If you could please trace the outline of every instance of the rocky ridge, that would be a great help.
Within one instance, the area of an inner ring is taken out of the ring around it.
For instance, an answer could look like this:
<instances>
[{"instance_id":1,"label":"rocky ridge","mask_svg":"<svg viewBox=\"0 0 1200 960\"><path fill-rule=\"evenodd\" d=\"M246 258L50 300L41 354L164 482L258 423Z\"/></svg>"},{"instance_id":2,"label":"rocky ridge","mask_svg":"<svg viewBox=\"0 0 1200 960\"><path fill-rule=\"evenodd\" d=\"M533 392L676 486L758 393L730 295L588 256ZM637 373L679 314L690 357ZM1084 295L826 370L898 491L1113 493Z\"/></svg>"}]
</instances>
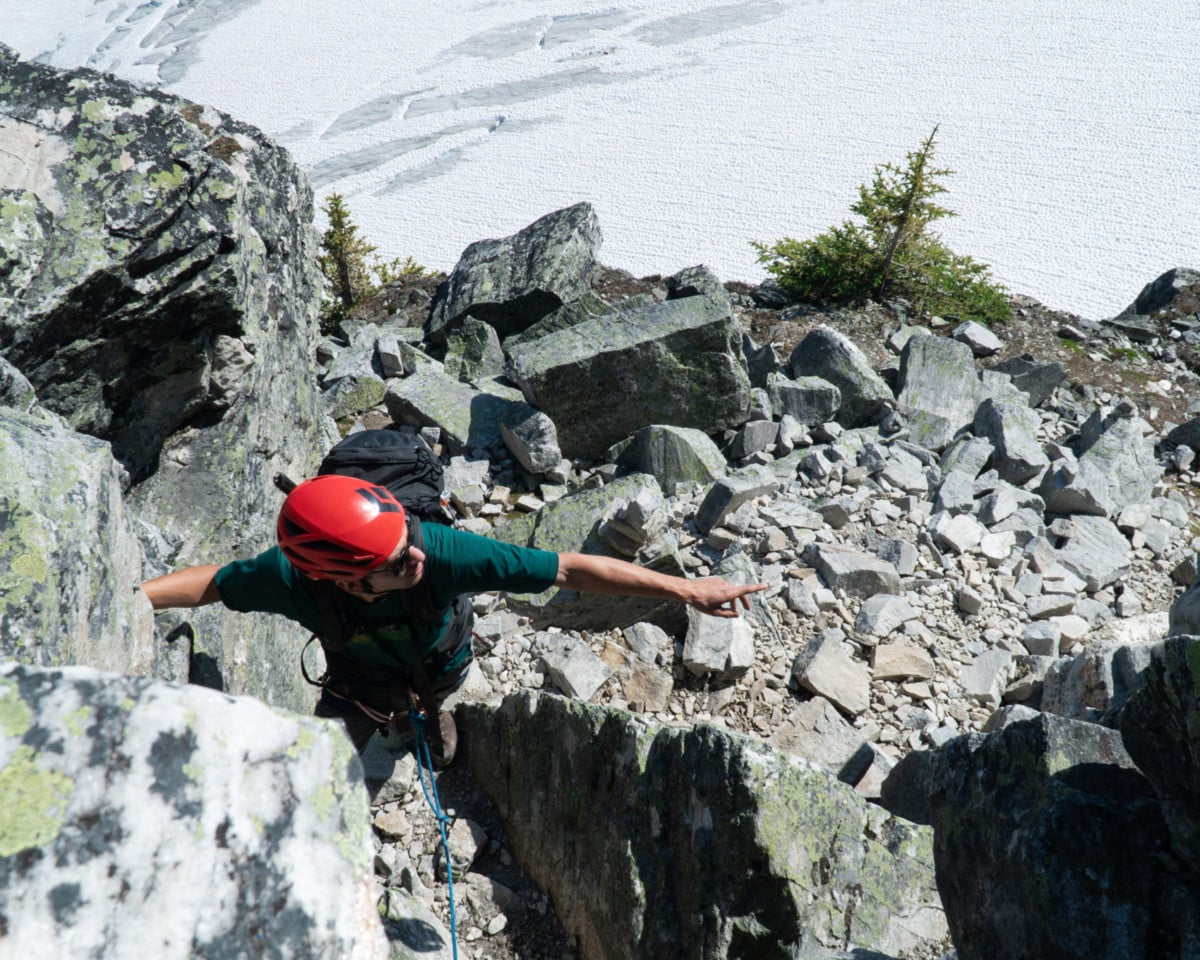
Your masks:
<instances>
[{"instance_id":1,"label":"rocky ridge","mask_svg":"<svg viewBox=\"0 0 1200 960\"><path fill-rule=\"evenodd\" d=\"M271 933L314 955L448 956L445 864L405 745L378 739L363 760L373 802L375 890L388 945L358 895L344 917L328 917L322 882L346 895L369 889L355 789L361 768L329 724L266 713L197 684L290 705L303 699L287 681L304 637L269 619L180 612L153 618L132 586L171 564L255 552L269 540L270 472L319 458L332 422L420 431L447 461L447 492L463 527L524 544L618 554L681 575L719 574L769 583L741 621L714 621L659 604L558 594L477 598L478 664L458 711L464 755L438 782L449 807L462 954L483 957L694 955L935 957L954 943L962 957L1013 955L1194 955L1195 826L1189 812L1195 618L1194 559L1190 511L1200 424L1190 407L1198 275L1182 268L1154 280L1121 317L1093 324L1017 298L1014 323L1000 330L911 315L901 302L830 311L793 303L769 285L724 284L700 266L669 277L633 278L598 263L599 226L586 203L549 215L513 237L473 244L452 276L399 283L315 351L309 189L285 155L227 117L82 71L60 76L4 54L0 98L33 180L5 178L3 293L15 304L0 330L0 431L7 492L0 644L11 663L0 680L0 791L20 813L0 828L0 931L56 950L36 929L87 940L101 925L116 957L148 931L116 923L103 877L156 886L129 850L191 850L214 870L257 879L224 887L219 925L199 914L170 940L175 955L225 951L265 930L242 921L273 910ZM146 785L144 811L168 818L175 835L106 801L98 783ZM757 884L746 900L693 882L728 861ZM1070 881L1069 913L1045 885L986 885L1017 862L1027 874ZM186 691L61 667L77 662L193 683ZM265 781L313 806L314 818L260 802ZM232 741L220 733L225 713L276 733ZM75 273L52 254L77 233L90 253ZM323 862L294 901L288 866ZM245 810L232 834L220 818L232 790ZM55 866L73 859L93 880L69 883ZM615 842L593 810L620 814ZM154 409L153 431L138 433L139 411ZM1111 868L1142 859L1168 871Z\"/></svg>"},{"instance_id":2,"label":"rocky ridge","mask_svg":"<svg viewBox=\"0 0 1200 960\"><path fill-rule=\"evenodd\" d=\"M937 318L912 326L903 304L869 305L853 312L790 304L771 288L719 283L701 268L673 277L634 278L597 265L591 273L590 304L667 302L681 290L728 304L748 336L742 351L756 386L748 423L713 435L720 447L675 429L611 449L609 460L559 462L539 473L529 469L512 439L454 452L448 490L466 526L525 543L535 515L569 514L573 490L593 490L585 518L596 520L607 549L645 558L669 540L689 574L743 575L770 583L749 617L754 636L701 637L704 626L691 622L673 636L610 605L604 616L631 619L626 629L558 629L537 608L505 598L478 598L480 674L468 698L487 698L523 689L548 689L679 727L716 723L823 765L868 797L878 798L890 769L904 757L992 727L1005 705L1042 706L1069 717L1094 719L1127 693L1101 665L1091 688L1080 688L1078 665L1166 635L1166 610L1194 573L1190 516L1195 477L1180 428L1194 416L1187 388L1198 380L1184 362L1196 318L1166 308L1152 322L1127 316L1099 325L1017 298L1012 325L992 331ZM440 281L434 278L399 285L365 310L351 336L360 343L393 323L416 333ZM408 811L413 838L400 860L432 863L430 821L412 790L380 814ZM844 425L833 381L868 398L867 428ZM860 356L865 390L813 343ZM782 409L797 382L807 389L791 410L824 412L803 425ZM436 424L414 423L435 446L445 440ZM356 415L365 426L389 422L379 409ZM549 536L537 545L573 550L582 544ZM1158 335L1132 340L1129 329L1154 323ZM485 910L472 932L480 936L490 920Z\"/></svg>"}]
</instances>

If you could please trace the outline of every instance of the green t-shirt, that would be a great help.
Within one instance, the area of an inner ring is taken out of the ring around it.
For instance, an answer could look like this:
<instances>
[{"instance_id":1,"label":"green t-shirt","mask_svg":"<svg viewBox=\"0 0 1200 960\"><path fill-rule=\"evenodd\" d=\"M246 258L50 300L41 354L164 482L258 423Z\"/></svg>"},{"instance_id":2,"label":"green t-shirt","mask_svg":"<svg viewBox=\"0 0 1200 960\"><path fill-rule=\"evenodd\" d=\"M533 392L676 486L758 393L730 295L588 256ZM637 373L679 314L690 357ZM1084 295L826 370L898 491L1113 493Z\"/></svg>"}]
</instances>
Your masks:
<instances>
[{"instance_id":1,"label":"green t-shirt","mask_svg":"<svg viewBox=\"0 0 1200 960\"><path fill-rule=\"evenodd\" d=\"M426 558L424 572L435 606L448 608L458 595L482 591L539 592L552 586L559 570L557 553L502 543L477 535L432 523L423 525ZM277 613L294 620L313 633L322 633L322 620L308 580L296 571L277 546L252 559L229 563L216 572L215 582L221 601L232 610ZM414 643L423 660L434 651L450 620L449 608L440 623L428 624L406 620L400 594L389 594L370 604L346 595L358 621L377 628L378 645L366 631L352 635L342 653L349 658L368 665L407 670ZM469 643L437 675L444 675L460 668L470 656ZM436 683L437 677L431 673L430 681Z\"/></svg>"}]
</instances>

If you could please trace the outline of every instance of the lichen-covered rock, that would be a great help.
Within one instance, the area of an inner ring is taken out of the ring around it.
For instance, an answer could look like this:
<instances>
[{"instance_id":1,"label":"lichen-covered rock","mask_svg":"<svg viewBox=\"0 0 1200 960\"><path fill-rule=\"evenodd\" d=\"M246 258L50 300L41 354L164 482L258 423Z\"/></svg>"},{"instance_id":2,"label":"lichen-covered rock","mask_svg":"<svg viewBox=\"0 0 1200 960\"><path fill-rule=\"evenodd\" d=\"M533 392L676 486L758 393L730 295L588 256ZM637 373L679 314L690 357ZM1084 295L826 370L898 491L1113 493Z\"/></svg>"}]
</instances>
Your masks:
<instances>
[{"instance_id":1,"label":"lichen-covered rock","mask_svg":"<svg viewBox=\"0 0 1200 960\"><path fill-rule=\"evenodd\" d=\"M465 382L472 382L498 376L504 372L505 358L495 327L468 317L459 329L448 336L446 356L443 361L446 374Z\"/></svg>"},{"instance_id":2,"label":"lichen-covered rock","mask_svg":"<svg viewBox=\"0 0 1200 960\"><path fill-rule=\"evenodd\" d=\"M952 441L957 433L972 423L975 411L986 394L975 367L974 355L970 346L957 340L941 337L912 337L901 351L899 407L911 424L916 423L922 427L914 436L916 442L932 450L942 450Z\"/></svg>"},{"instance_id":3,"label":"lichen-covered rock","mask_svg":"<svg viewBox=\"0 0 1200 960\"><path fill-rule=\"evenodd\" d=\"M634 715L545 695L523 694L507 697L498 708L474 703L459 707L460 731L474 776L498 807L518 861L551 898L565 930L577 939L583 960L679 956L707 960L730 957L824 958L842 949L905 956L934 948L946 931L931 873L930 833L870 805L832 775L756 741L704 724L684 729L649 724Z\"/></svg>"},{"instance_id":4,"label":"lichen-covered rock","mask_svg":"<svg viewBox=\"0 0 1200 960\"><path fill-rule=\"evenodd\" d=\"M1181 635L1166 640L1159 646L1144 676L1146 682L1132 697L1121 713L1120 728L1124 744L1133 760L1150 781L1161 801L1175 853L1188 864L1193 874L1200 875L1200 821L1196 809L1196 798L1200 789L1200 637Z\"/></svg>"},{"instance_id":5,"label":"lichen-covered rock","mask_svg":"<svg viewBox=\"0 0 1200 960\"><path fill-rule=\"evenodd\" d=\"M884 380L872 368L865 355L849 338L829 327L819 326L808 333L792 352L785 370L794 379L808 376L821 378L837 387L841 394L841 404L836 418L843 426L854 427L877 424L894 401L893 393Z\"/></svg>"},{"instance_id":6,"label":"lichen-covered rock","mask_svg":"<svg viewBox=\"0 0 1200 960\"><path fill-rule=\"evenodd\" d=\"M1046 715L1012 724L960 757L954 771L944 771L931 800L938 884L959 960L993 960L998 957L1053 957L1065 960L1125 960L1130 957L1195 956L1200 937L1200 880L1194 872L1164 869L1162 854L1168 842L1166 825L1154 791L1123 748L1118 733L1106 727Z\"/></svg>"},{"instance_id":7,"label":"lichen-covered rock","mask_svg":"<svg viewBox=\"0 0 1200 960\"><path fill-rule=\"evenodd\" d=\"M502 422L521 424L538 412L525 402L521 393L494 380L483 382L477 387L460 381L431 366L420 368L408 377L390 381L383 400L394 423L421 427L438 426L450 452L456 455L468 449L503 449Z\"/></svg>"},{"instance_id":8,"label":"lichen-covered rock","mask_svg":"<svg viewBox=\"0 0 1200 960\"><path fill-rule=\"evenodd\" d=\"M1041 420L1020 395L1004 395L985 399L979 406L974 414L973 427L975 434L990 441L995 449L993 463L1001 478L1019 486L1037 476L1049 466L1049 461L1036 436Z\"/></svg>"},{"instance_id":9,"label":"lichen-covered rock","mask_svg":"<svg viewBox=\"0 0 1200 960\"><path fill-rule=\"evenodd\" d=\"M468 314L494 327L501 338L524 330L565 304L585 296L601 238L599 223L590 204L581 203L544 216L515 235L503 239L479 241L470 245L434 300L428 331L433 342L444 342L449 331Z\"/></svg>"},{"instance_id":10,"label":"lichen-covered rock","mask_svg":"<svg viewBox=\"0 0 1200 960\"><path fill-rule=\"evenodd\" d=\"M695 483L706 486L726 474L727 467L726 460L715 443L701 430L663 425L649 425L607 450L606 457L623 469L635 472L647 473L655 477L664 491L673 492L680 483Z\"/></svg>"},{"instance_id":11,"label":"lichen-covered rock","mask_svg":"<svg viewBox=\"0 0 1200 960\"><path fill-rule=\"evenodd\" d=\"M1079 464L1094 467L1096 473L1107 478L1109 495L1113 505L1110 516L1114 516L1127 506L1149 502L1162 475L1162 469L1155 454L1153 435L1130 401L1120 401L1112 411L1103 412L1097 408L1080 429Z\"/></svg>"},{"instance_id":12,"label":"lichen-covered rock","mask_svg":"<svg viewBox=\"0 0 1200 960\"><path fill-rule=\"evenodd\" d=\"M143 552L122 495L123 472L106 442L70 431L59 419L0 407L0 660L15 659L32 665L51 666L80 663L124 673L151 674L155 655L153 615L147 600L136 590L143 578Z\"/></svg>"},{"instance_id":13,"label":"lichen-covered rock","mask_svg":"<svg viewBox=\"0 0 1200 960\"><path fill-rule=\"evenodd\" d=\"M0 122L4 127L5 159L0 164L0 255L18 259L23 268L0 273L0 340L6 358L30 380L42 405L64 417L75 430L107 440L134 483L126 504L172 545L171 567L251 556L271 543L279 500L270 478L277 471L303 477L334 436L321 407L314 369L319 281L310 189L292 160L257 130L206 107L88 71L57 72L0 49ZM298 708L312 701L296 671L272 669L271 663L294 663L304 632L276 618L244 616L211 607L189 615L194 661L209 665L209 683Z\"/></svg>"},{"instance_id":14,"label":"lichen-covered rock","mask_svg":"<svg viewBox=\"0 0 1200 960\"><path fill-rule=\"evenodd\" d=\"M530 403L546 412L557 426L563 455L570 457L600 458L609 447L650 423L668 424L711 432L743 423L749 413L750 385L740 347L742 332L726 301L698 296L626 308L513 347L510 352L513 374Z\"/></svg>"},{"instance_id":15,"label":"lichen-covered rock","mask_svg":"<svg viewBox=\"0 0 1200 960\"><path fill-rule=\"evenodd\" d=\"M255 700L75 667L47 671L13 664L0 668L0 900L6 955L38 960L88 956L178 958L281 956L360 960L384 960L389 953L375 905L367 795L359 782L361 767L345 734L331 722L276 712Z\"/></svg>"}]
</instances>

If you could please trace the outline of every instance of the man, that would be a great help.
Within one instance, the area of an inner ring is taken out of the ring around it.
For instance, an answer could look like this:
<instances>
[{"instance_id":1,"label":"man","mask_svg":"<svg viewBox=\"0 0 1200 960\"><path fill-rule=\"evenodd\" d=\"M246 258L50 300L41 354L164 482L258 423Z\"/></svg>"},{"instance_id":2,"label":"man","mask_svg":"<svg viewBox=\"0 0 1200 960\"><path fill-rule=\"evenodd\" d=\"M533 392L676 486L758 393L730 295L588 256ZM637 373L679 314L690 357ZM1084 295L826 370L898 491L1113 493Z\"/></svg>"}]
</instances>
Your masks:
<instances>
[{"instance_id":1,"label":"man","mask_svg":"<svg viewBox=\"0 0 1200 960\"><path fill-rule=\"evenodd\" d=\"M613 558L519 547L436 524L421 526L385 488L356 477L328 474L305 481L290 492L277 518L277 545L251 560L183 569L142 584L154 609L198 606L220 601L233 610L275 612L294 620L322 638L327 664L316 715L341 718L360 753L374 731L393 723L402 731L408 728L407 704L416 699L429 716L465 679L471 660L469 594L481 591L539 592L553 586L576 591L632 595L682 601L709 615L734 618L764 584L736 585L719 578L689 579L668 576ZM435 756L443 766L452 759L456 736L449 713L442 713L431 735Z\"/></svg>"}]
</instances>

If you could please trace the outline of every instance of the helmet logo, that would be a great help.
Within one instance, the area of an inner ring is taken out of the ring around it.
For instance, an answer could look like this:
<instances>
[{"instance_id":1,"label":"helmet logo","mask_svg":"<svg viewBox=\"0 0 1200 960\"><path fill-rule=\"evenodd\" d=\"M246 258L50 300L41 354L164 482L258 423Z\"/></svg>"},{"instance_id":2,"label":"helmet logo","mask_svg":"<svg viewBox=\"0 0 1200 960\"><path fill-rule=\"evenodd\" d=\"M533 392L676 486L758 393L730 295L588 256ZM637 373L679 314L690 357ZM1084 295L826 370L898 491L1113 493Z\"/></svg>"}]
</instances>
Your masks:
<instances>
[{"instance_id":1,"label":"helmet logo","mask_svg":"<svg viewBox=\"0 0 1200 960\"><path fill-rule=\"evenodd\" d=\"M387 489L378 486L368 487L359 487L355 492L362 497L375 504L381 513L394 512L402 512L402 509Z\"/></svg>"}]
</instances>

